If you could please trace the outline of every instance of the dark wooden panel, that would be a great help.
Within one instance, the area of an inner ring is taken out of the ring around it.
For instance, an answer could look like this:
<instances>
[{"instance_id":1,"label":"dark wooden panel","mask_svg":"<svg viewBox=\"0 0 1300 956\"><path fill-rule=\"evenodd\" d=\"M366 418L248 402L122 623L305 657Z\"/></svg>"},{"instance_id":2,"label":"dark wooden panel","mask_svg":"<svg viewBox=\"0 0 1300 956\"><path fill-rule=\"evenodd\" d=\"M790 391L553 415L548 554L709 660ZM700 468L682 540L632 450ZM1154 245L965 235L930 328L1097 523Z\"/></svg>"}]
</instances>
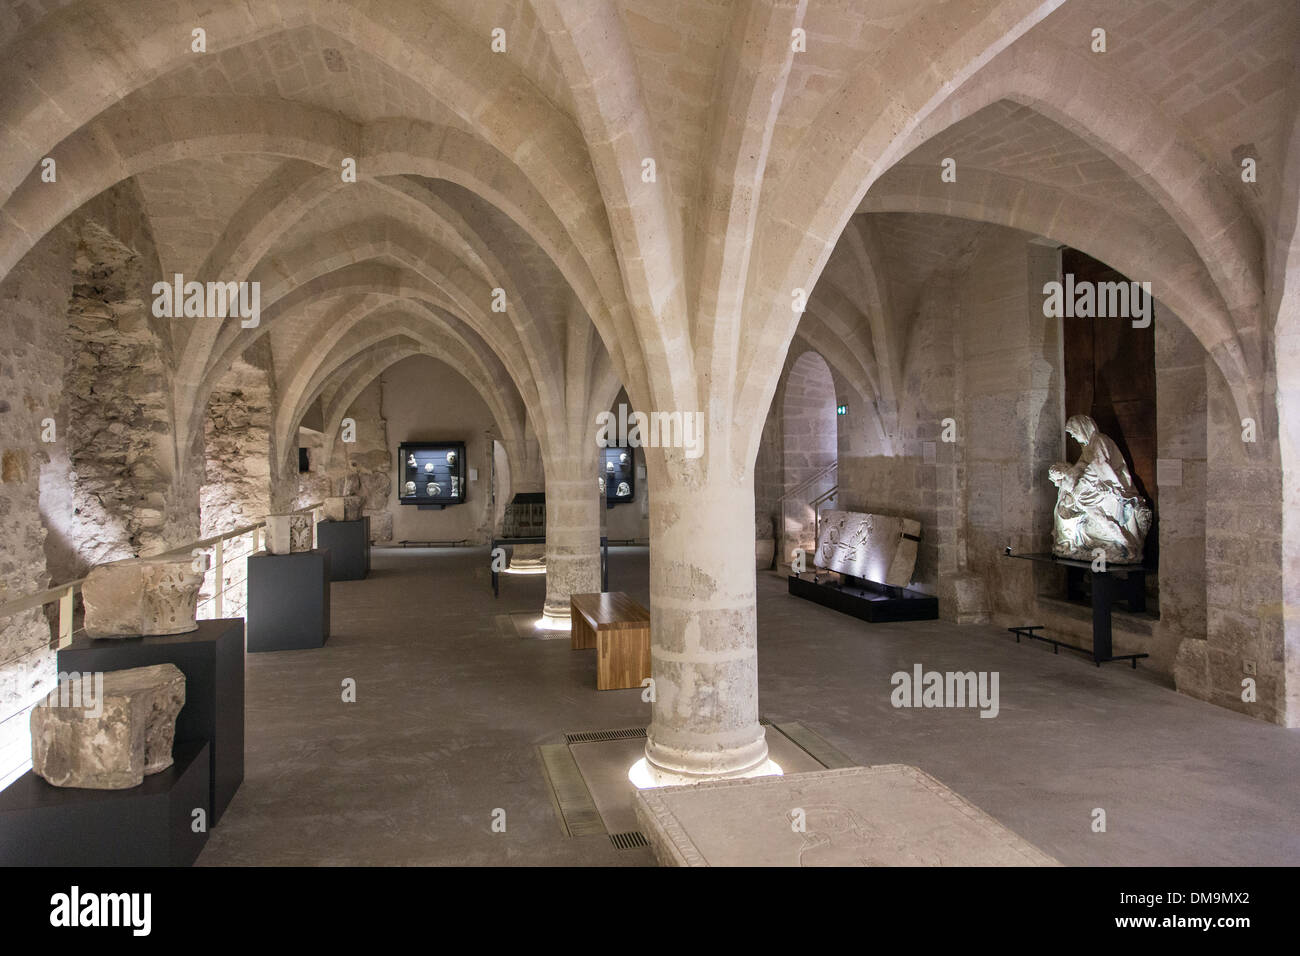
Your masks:
<instances>
[{"instance_id":1,"label":"dark wooden panel","mask_svg":"<svg viewBox=\"0 0 1300 956\"><path fill-rule=\"evenodd\" d=\"M1130 320L1119 318L1063 318L1065 415L1089 414L1103 433L1114 439L1126 459L1138 490L1150 501L1158 520L1158 489L1156 485L1157 432L1154 324L1161 319L1154 313L1148 328L1134 328ZM1073 274L1076 282L1126 282L1132 279L1077 250L1062 249L1062 274ZM1154 526L1146 541L1144 564L1154 568L1158 554L1158 536ZM1076 461L1080 450L1077 444L1069 440L1067 453L1071 461Z\"/></svg>"}]
</instances>

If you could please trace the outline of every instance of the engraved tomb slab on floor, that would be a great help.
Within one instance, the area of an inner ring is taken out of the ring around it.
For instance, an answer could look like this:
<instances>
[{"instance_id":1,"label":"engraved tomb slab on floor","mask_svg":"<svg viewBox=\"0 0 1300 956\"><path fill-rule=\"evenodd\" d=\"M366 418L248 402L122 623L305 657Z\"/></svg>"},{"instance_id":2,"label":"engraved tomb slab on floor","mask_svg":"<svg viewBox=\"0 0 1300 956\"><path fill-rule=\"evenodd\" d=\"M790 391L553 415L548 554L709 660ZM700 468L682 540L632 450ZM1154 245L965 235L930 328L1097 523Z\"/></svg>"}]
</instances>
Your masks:
<instances>
[{"instance_id":1,"label":"engraved tomb slab on floor","mask_svg":"<svg viewBox=\"0 0 1300 956\"><path fill-rule=\"evenodd\" d=\"M957 795L951 789L913 766L892 764L743 779L640 791L636 795L638 820L661 865L692 866L1051 866L1059 863ZM803 831L794 826L796 808L803 812Z\"/></svg>"}]
</instances>

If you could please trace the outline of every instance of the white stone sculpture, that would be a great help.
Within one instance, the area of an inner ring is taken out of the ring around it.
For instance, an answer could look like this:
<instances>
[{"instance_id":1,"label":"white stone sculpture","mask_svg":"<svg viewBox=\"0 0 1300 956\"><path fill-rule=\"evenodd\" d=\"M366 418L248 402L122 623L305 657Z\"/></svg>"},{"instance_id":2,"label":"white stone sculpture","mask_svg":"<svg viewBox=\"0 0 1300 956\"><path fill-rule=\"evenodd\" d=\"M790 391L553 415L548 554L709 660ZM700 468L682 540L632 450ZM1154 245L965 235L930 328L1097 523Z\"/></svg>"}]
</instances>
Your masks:
<instances>
[{"instance_id":1,"label":"white stone sculpture","mask_svg":"<svg viewBox=\"0 0 1300 956\"><path fill-rule=\"evenodd\" d=\"M624 481L618 484L616 491L616 497L626 497L631 495L631 491L628 482Z\"/></svg>"},{"instance_id":2,"label":"white stone sculpture","mask_svg":"<svg viewBox=\"0 0 1300 956\"><path fill-rule=\"evenodd\" d=\"M350 521L357 520L361 517L363 500L360 496L349 496L329 497L324 499L322 509L324 520L335 521Z\"/></svg>"},{"instance_id":3,"label":"white stone sculpture","mask_svg":"<svg viewBox=\"0 0 1300 956\"><path fill-rule=\"evenodd\" d=\"M619 459L620 463L626 465L629 459L628 453L624 451L620 453Z\"/></svg>"},{"instance_id":4,"label":"white stone sculpture","mask_svg":"<svg viewBox=\"0 0 1300 956\"><path fill-rule=\"evenodd\" d=\"M269 554L278 555L310 551L312 547L313 530L311 513L306 512L276 515L267 515L266 520L265 547Z\"/></svg>"},{"instance_id":5,"label":"white stone sculpture","mask_svg":"<svg viewBox=\"0 0 1300 956\"><path fill-rule=\"evenodd\" d=\"M906 587L910 584L915 564L921 525L913 519L845 511L829 510L821 512L823 523L814 558L814 566L895 587Z\"/></svg>"},{"instance_id":6,"label":"white stone sculpture","mask_svg":"<svg viewBox=\"0 0 1300 956\"><path fill-rule=\"evenodd\" d=\"M84 628L87 636L93 638L128 638L149 635L189 633L197 629L196 608L199 593L209 561L205 554L196 558L187 554L183 557L165 556L126 560L100 565L92 570L81 587L85 609Z\"/></svg>"},{"instance_id":7,"label":"white stone sculpture","mask_svg":"<svg viewBox=\"0 0 1300 956\"><path fill-rule=\"evenodd\" d=\"M1053 554L1059 557L1090 561L1095 559L1097 550L1101 550L1107 562L1119 564L1141 564L1145 539L1153 518L1151 507L1137 490L1122 454L1113 440L1099 431L1094 420L1087 415L1076 415L1067 420L1066 430L1083 448L1078 463L1057 462L1049 470L1049 477L1058 488L1058 500L1054 511Z\"/></svg>"},{"instance_id":8,"label":"white stone sculpture","mask_svg":"<svg viewBox=\"0 0 1300 956\"><path fill-rule=\"evenodd\" d=\"M448 466L454 468L456 462L457 456L456 452L454 451L448 451L446 458Z\"/></svg>"},{"instance_id":9,"label":"white stone sculpture","mask_svg":"<svg viewBox=\"0 0 1300 956\"><path fill-rule=\"evenodd\" d=\"M615 470L614 462L610 461L606 461L606 469L607 473L613 473Z\"/></svg>"},{"instance_id":10,"label":"white stone sculpture","mask_svg":"<svg viewBox=\"0 0 1300 956\"><path fill-rule=\"evenodd\" d=\"M450 494L453 498L459 496L459 478L453 474L450 479L450 485L451 487Z\"/></svg>"},{"instance_id":11,"label":"white stone sculpture","mask_svg":"<svg viewBox=\"0 0 1300 956\"><path fill-rule=\"evenodd\" d=\"M424 467L424 471L429 474L433 473L435 469L435 466L433 462L427 462Z\"/></svg>"},{"instance_id":12,"label":"white stone sculpture","mask_svg":"<svg viewBox=\"0 0 1300 956\"><path fill-rule=\"evenodd\" d=\"M184 673L171 663L102 673L68 676L30 713L33 771L54 786L96 789L126 789L140 785L145 775L159 772L171 766L176 719L186 700Z\"/></svg>"},{"instance_id":13,"label":"white stone sculpture","mask_svg":"<svg viewBox=\"0 0 1300 956\"><path fill-rule=\"evenodd\" d=\"M413 454L409 454L406 462L408 467L417 467L417 462L415 457Z\"/></svg>"},{"instance_id":14,"label":"white stone sculpture","mask_svg":"<svg viewBox=\"0 0 1300 956\"><path fill-rule=\"evenodd\" d=\"M403 488L403 494L406 496L414 496L417 492L416 481L405 481Z\"/></svg>"},{"instance_id":15,"label":"white stone sculpture","mask_svg":"<svg viewBox=\"0 0 1300 956\"><path fill-rule=\"evenodd\" d=\"M598 486L600 494L604 494L606 489L605 480L605 476L598 476Z\"/></svg>"},{"instance_id":16,"label":"white stone sculpture","mask_svg":"<svg viewBox=\"0 0 1300 956\"><path fill-rule=\"evenodd\" d=\"M441 495L441 489L439 484L431 482L426 485L426 494L431 497L437 497Z\"/></svg>"}]
</instances>

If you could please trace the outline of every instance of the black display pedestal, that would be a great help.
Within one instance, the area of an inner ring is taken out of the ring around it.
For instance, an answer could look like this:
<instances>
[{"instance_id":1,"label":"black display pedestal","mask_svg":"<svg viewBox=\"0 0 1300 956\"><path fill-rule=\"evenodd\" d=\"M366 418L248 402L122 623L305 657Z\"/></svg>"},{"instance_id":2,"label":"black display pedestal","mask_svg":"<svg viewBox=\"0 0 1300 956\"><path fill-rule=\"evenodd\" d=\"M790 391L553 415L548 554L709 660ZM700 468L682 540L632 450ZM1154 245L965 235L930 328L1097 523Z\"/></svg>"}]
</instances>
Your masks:
<instances>
[{"instance_id":1,"label":"black display pedestal","mask_svg":"<svg viewBox=\"0 0 1300 956\"><path fill-rule=\"evenodd\" d=\"M209 826L219 822L244 777L244 723L245 711L244 652L244 623L242 619L201 620L196 631L184 634L96 640L81 637L58 651L58 667L61 672L106 672L171 662L181 670L186 680L186 702L178 716L175 737L178 747L184 742L210 742L210 783Z\"/></svg>"},{"instance_id":2,"label":"black display pedestal","mask_svg":"<svg viewBox=\"0 0 1300 956\"><path fill-rule=\"evenodd\" d=\"M247 607L247 648L249 653L322 647L329 637L331 553L323 549L282 555L254 554L247 559L248 602Z\"/></svg>"},{"instance_id":3,"label":"black display pedestal","mask_svg":"<svg viewBox=\"0 0 1300 956\"><path fill-rule=\"evenodd\" d=\"M370 521L368 515L351 521L323 521L316 524L317 544L319 549L329 551L331 571L330 581L365 579L370 570Z\"/></svg>"},{"instance_id":4,"label":"black display pedestal","mask_svg":"<svg viewBox=\"0 0 1300 956\"><path fill-rule=\"evenodd\" d=\"M207 742L175 743L171 768L145 777L141 785L124 791L53 787L30 770L0 794L0 866L190 866L206 844L211 818L200 832L194 832L194 810L208 810L210 757Z\"/></svg>"},{"instance_id":5,"label":"black display pedestal","mask_svg":"<svg viewBox=\"0 0 1300 956\"><path fill-rule=\"evenodd\" d=\"M919 620L934 620L938 618L938 597L911 590L883 585L846 575L843 583L823 583L803 578L799 575L790 575L788 579L788 593L872 623Z\"/></svg>"},{"instance_id":6,"label":"black display pedestal","mask_svg":"<svg viewBox=\"0 0 1300 956\"><path fill-rule=\"evenodd\" d=\"M1138 659L1148 657L1146 653L1114 655L1112 640L1112 604L1117 599L1125 600L1131 613L1141 613L1146 611L1145 580L1146 569L1140 565L1122 565L1108 564L1105 571L1093 571L1091 562L1062 558L1046 553L1013 554L1008 546L1004 556L1065 568L1067 576L1067 596L1073 600L1082 600L1084 575L1091 575L1092 635L1092 650L1052 639L1036 633L1043 625L1026 625L1007 629L1017 635L1017 644L1022 636L1054 644L1054 654L1060 645L1090 655L1096 664L1127 660L1136 668Z\"/></svg>"}]
</instances>

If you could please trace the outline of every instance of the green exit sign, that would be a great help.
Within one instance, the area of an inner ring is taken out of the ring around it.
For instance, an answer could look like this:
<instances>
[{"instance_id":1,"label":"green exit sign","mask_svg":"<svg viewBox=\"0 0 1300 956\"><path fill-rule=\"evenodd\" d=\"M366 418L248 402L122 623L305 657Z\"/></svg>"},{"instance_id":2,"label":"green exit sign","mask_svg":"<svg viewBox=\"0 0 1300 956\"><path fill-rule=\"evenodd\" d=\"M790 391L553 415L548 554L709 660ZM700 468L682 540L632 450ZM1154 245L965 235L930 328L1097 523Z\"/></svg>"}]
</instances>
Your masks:
<instances>
[{"instance_id":1,"label":"green exit sign","mask_svg":"<svg viewBox=\"0 0 1300 956\"><path fill-rule=\"evenodd\" d=\"M847 414L847 405L843 404L837 406L836 411L838 416L843 416Z\"/></svg>"}]
</instances>

